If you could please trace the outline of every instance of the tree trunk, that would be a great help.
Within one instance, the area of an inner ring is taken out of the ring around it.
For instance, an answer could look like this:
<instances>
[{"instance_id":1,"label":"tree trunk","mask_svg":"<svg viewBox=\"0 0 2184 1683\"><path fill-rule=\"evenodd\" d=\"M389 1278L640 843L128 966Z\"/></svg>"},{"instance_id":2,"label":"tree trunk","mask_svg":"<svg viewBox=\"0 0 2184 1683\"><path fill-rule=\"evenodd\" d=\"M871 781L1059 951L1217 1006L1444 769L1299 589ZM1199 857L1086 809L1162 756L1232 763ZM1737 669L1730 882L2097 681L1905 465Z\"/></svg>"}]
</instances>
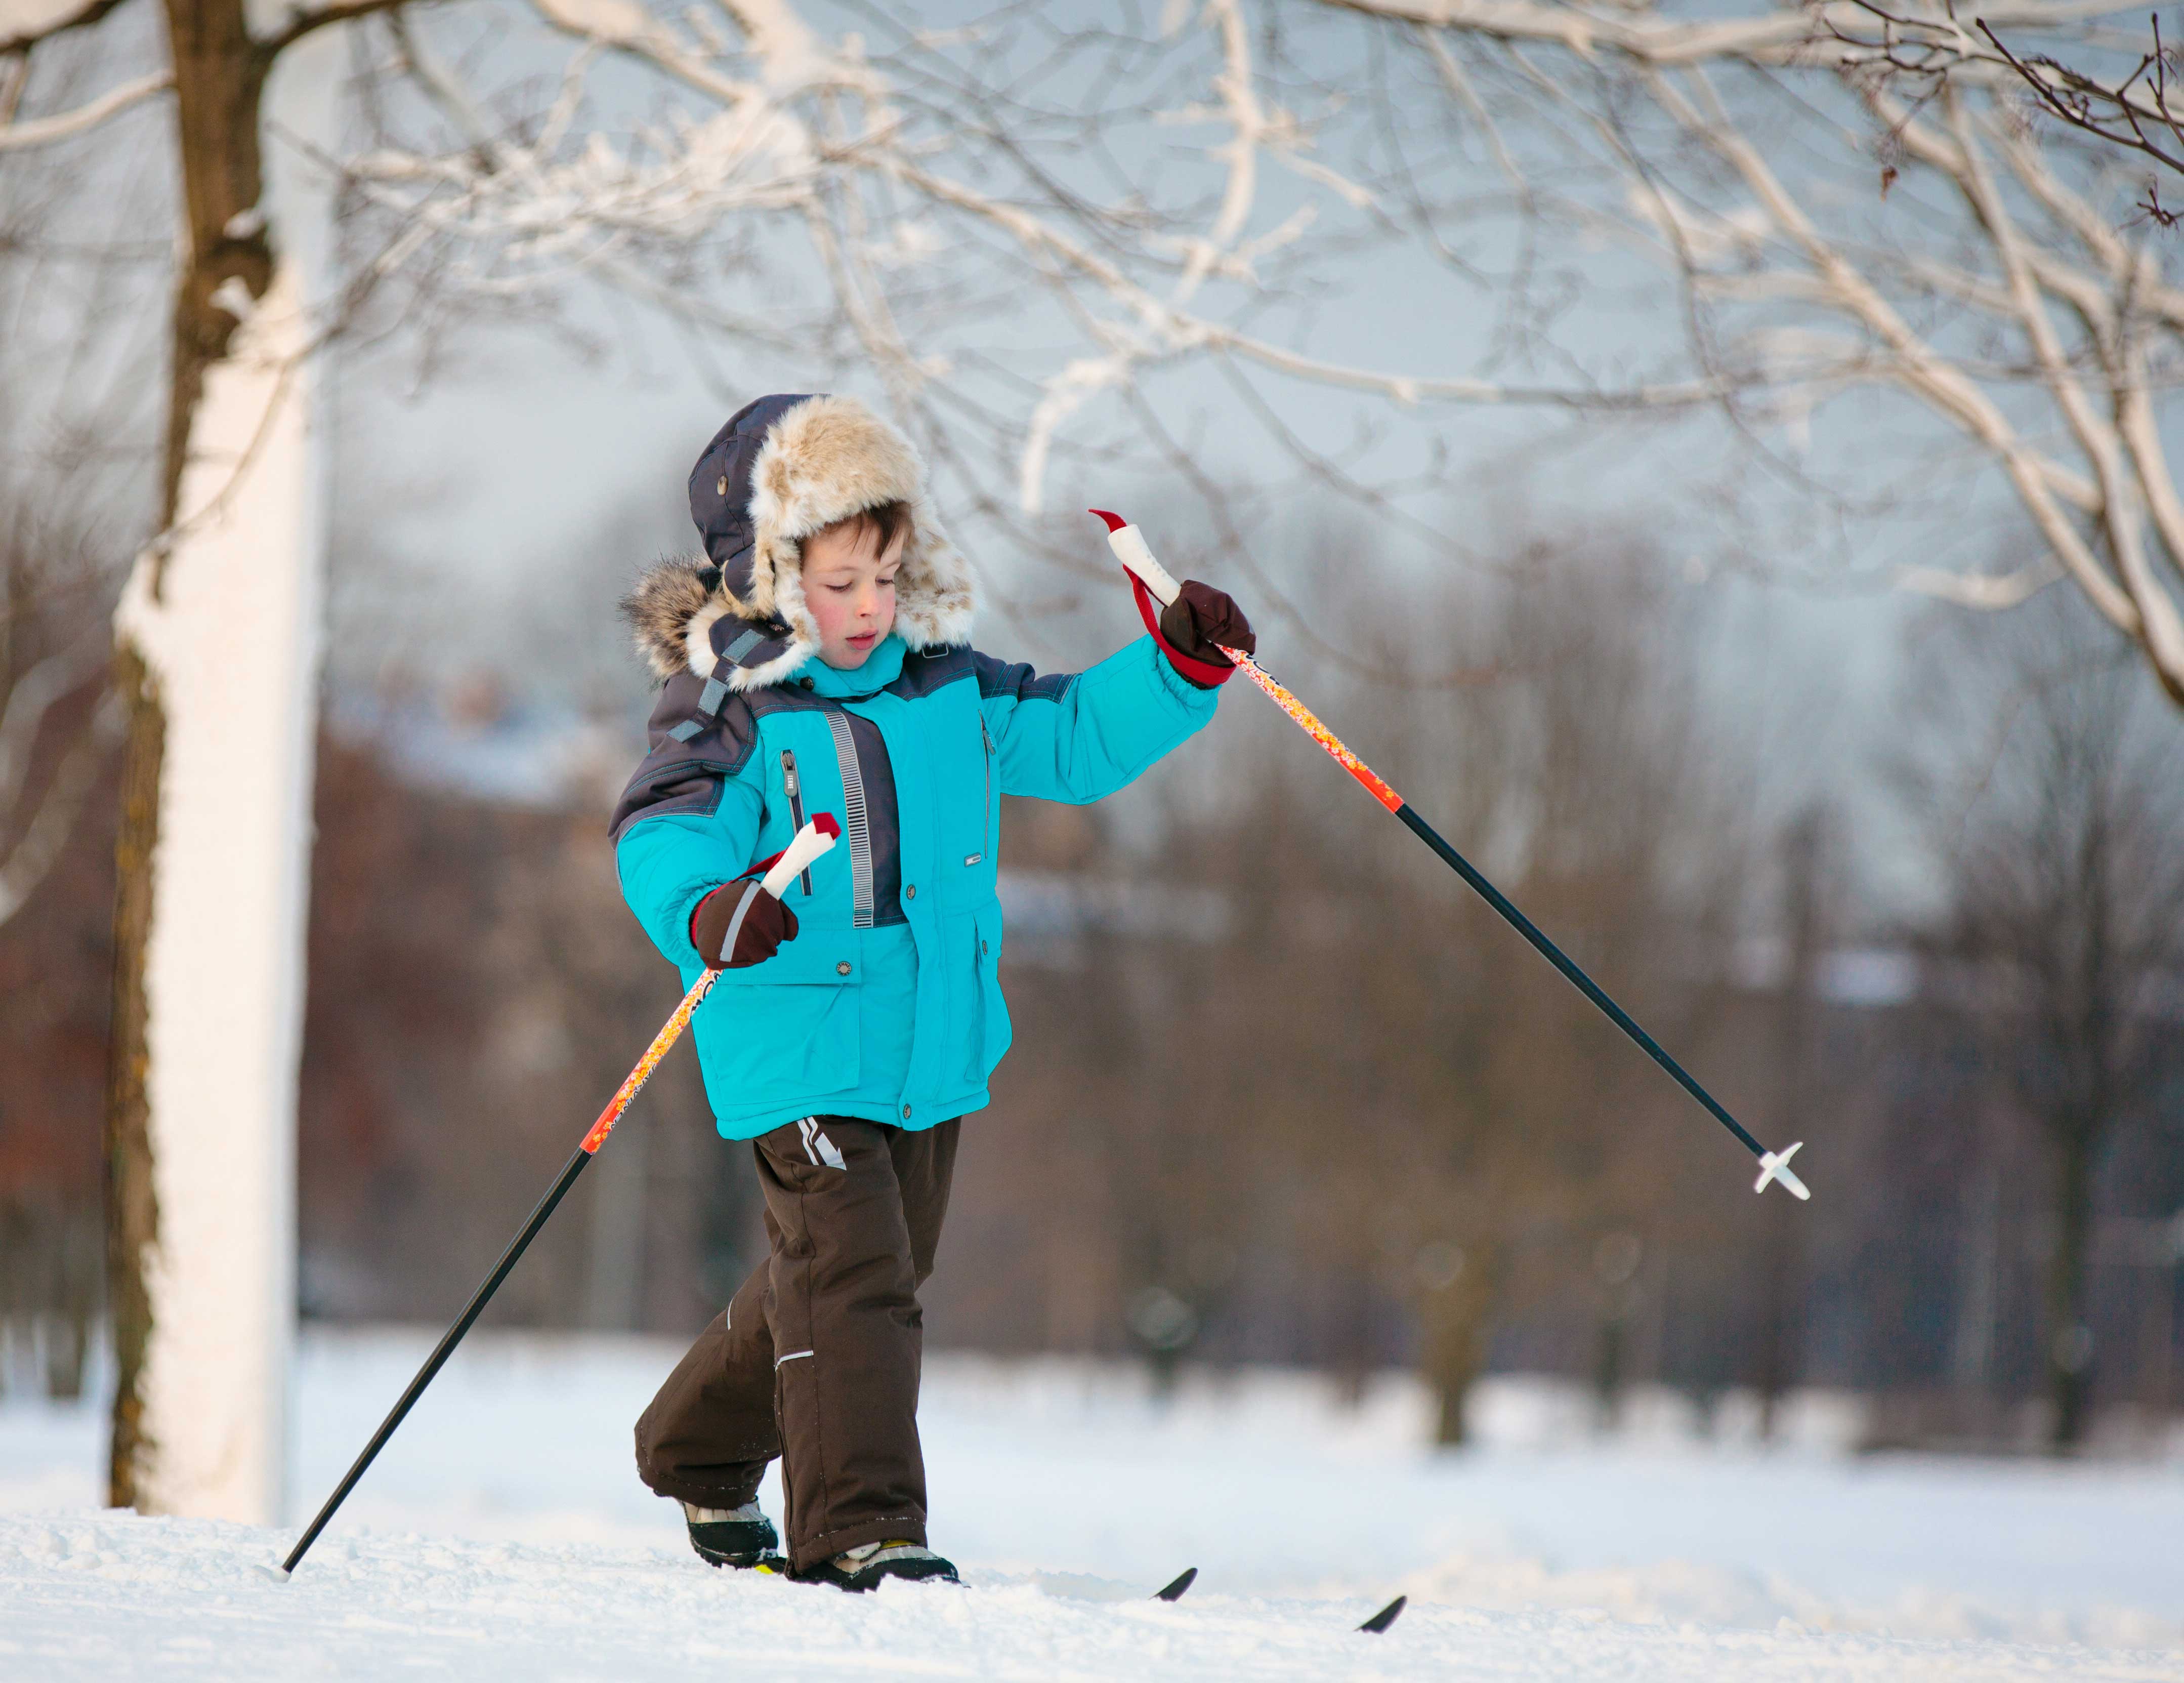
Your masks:
<instances>
[{"instance_id":1,"label":"tree trunk","mask_svg":"<svg viewBox=\"0 0 2184 1683\"><path fill-rule=\"evenodd\" d=\"M1807 809L1792 826L1785 841L1786 965L1777 1019L1776 1068L1781 1085L1774 1117L1779 1140L1785 1145L1803 1138L1813 1112L1813 1089L1819 1078L1819 970L1824 942L1823 887L1825 820L1819 809ZM1763 1441L1772 1441L1777 1431L1781 1403L1802 1376L1807 1269L1805 1207L1786 1199L1769 1210L1761 1260L1761 1307L1754 1379L1761 1406L1759 1432Z\"/></svg>"},{"instance_id":2,"label":"tree trunk","mask_svg":"<svg viewBox=\"0 0 2184 1683\"><path fill-rule=\"evenodd\" d=\"M2056 1129L2058 1161L2053 1207L2055 1243L2048 1264L2047 1294L2047 1370L2052 1411L2051 1447L2058 1453L2067 1452L2082 1443L2087 1423L2094 1357L2091 1329L2086 1319L2086 1284L2092 1227L2092 1170L2097 1129L2079 1122Z\"/></svg>"},{"instance_id":3,"label":"tree trunk","mask_svg":"<svg viewBox=\"0 0 2184 1683\"><path fill-rule=\"evenodd\" d=\"M109 1500L144 1511L270 1522L281 1517L286 1396L293 1323L293 1111L299 1040L322 546L306 381L303 287L294 263L276 259L260 208L259 108L270 57L247 35L242 0L167 0L186 222L176 298L162 538L140 556L116 611L116 679L127 704L108 1117L110 1284L118 1366Z\"/></svg>"},{"instance_id":4,"label":"tree trunk","mask_svg":"<svg viewBox=\"0 0 2184 1683\"><path fill-rule=\"evenodd\" d=\"M1424 1302L1422 1374L1435 1394L1438 1404L1435 1442L1440 1446L1460 1446L1468 1441L1467 1402L1469 1391L1485 1370L1502 1264L1498 1252L1483 1243L1468 1250L1454 1278L1428 1293Z\"/></svg>"}]
</instances>

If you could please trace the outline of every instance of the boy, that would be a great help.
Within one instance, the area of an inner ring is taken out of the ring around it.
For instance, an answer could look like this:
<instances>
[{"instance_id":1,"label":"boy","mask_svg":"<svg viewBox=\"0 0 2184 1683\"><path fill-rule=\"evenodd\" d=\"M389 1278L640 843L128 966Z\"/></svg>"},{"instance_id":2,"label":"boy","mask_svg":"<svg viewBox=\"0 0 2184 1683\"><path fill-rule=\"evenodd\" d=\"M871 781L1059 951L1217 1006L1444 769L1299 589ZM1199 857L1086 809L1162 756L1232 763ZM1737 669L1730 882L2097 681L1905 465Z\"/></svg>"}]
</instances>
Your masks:
<instances>
[{"instance_id":1,"label":"boy","mask_svg":"<svg viewBox=\"0 0 2184 1683\"><path fill-rule=\"evenodd\" d=\"M683 1503L694 1548L715 1565L757 1565L778 1542L755 1498L766 1463L782 1457L788 1572L861 1591L889 1577L956 1579L953 1565L927 1548L925 1482L915 1418L922 1342L916 1291L932 1270L962 1117L988 1104L988 1078L1011 1038L997 975L1003 934L995 881L1002 793L1084 803L1123 786L1210 720L1228 662L1214 644L1254 649L1253 633L1230 598L1194 582L1161 617L1160 629L1082 674L1042 677L971 650L972 576L925 504L921 463L902 436L851 398L781 394L749 404L714 437L692 472L689 498L707 560L668 561L647 574L624 607L663 690L649 721L650 750L618 803L612 828L624 897L688 987L707 966L723 970L694 1027L718 1132L754 1144L772 1251L677 1366L636 1426L638 1469L650 1489ZM838 816L844 838L777 901L744 880L821 810Z\"/></svg>"}]
</instances>

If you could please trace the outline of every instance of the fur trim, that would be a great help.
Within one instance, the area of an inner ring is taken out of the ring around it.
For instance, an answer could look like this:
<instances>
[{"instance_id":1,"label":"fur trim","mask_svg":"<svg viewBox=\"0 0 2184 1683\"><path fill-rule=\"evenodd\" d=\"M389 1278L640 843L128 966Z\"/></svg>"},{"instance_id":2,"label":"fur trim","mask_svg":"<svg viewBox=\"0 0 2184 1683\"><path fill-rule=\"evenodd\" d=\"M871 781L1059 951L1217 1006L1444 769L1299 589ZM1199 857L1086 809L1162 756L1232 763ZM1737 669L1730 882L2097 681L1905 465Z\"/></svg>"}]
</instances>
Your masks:
<instances>
[{"instance_id":1,"label":"fur trim","mask_svg":"<svg viewBox=\"0 0 2184 1683\"><path fill-rule=\"evenodd\" d=\"M710 672L715 661L710 638L712 626L729 613L728 604L716 594L710 597L689 620L682 633L682 644L690 670L701 675Z\"/></svg>"},{"instance_id":2,"label":"fur trim","mask_svg":"<svg viewBox=\"0 0 2184 1683\"><path fill-rule=\"evenodd\" d=\"M664 558L644 572L621 603L621 611L632 629L634 645L657 681L664 682L682 670L697 668L686 636L699 615L706 615L706 627L727 608L709 591L703 560L691 557Z\"/></svg>"},{"instance_id":3,"label":"fur trim","mask_svg":"<svg viewBox=\"0 0 2184 1683\"><path fill-rule=\"evenodd\" d=\"M974 611L974 592L969 565L949 541L924 493L924 465L902 433L853 397L820 395L798 404L776 420L753 467L750 510L755 543L749 599L739 605L745 617L777 616L804 640L818 641L801 585L801 541L816 531L880 504L900 500L911 507L912 527L898 574L895 630L911 650L967 642Z\"/></svg>"},{"instance_id":4,"label":"fur trim","mask_svg":"<svg viewBox=\"0 0 2184 1683\"><path fill-rule=\"evenodd\" d=\"M783 413L770 428L752 469L749 510L753 536L750 582L740 597L722 585L708 589L703 561L688 557L665 561L647 573L623 603L639 652L662 682L682 669L708 676L714 665L710 632L724 614L754 621L778 621L788 628L791 646L774 660L735 672L730 686L738 690L766 687L789 677L815 654L820 638L802 589L800 544L815 532L878 504L899 500L910 505L913 521L897 576L896 632L911 650L968 643L975 608L975 593L969 564L949 541L924 493L924 465L902 433L853 397L822 395L809 398Z\"/></svg>"}]
</instances>

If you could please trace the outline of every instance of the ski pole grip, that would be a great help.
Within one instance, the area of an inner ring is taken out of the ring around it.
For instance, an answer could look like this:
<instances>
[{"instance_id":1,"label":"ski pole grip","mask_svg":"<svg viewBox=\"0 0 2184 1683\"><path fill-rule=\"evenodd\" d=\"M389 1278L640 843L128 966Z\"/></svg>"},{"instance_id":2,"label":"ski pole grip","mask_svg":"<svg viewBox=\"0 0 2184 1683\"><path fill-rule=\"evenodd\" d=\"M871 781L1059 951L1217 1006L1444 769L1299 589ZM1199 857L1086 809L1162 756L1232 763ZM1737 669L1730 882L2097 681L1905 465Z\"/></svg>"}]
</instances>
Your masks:
<instances>
[{"instance_id":1,"label":"ski pole grip","mask_svg":"<svg viewBox=\"0 0 2184 1683\"><path fill-rule=\"evenodd\" d=\"M813 861L829 850L840 835L839 825L830 812L815 813L761 880L761 888L777 900L783 897L792 882Z\"/></svg>"},{"instance_id":2,"label":"ski pole grip","mask_svg":"<svg viewBox=\"0 0 2184 1683\"><path fill-rule=\"evenodd\" d=\"M1125 568L1141 581L1163 607L1173 603L1179 594L1180 585L1154 557L1137 527L1106 510L1091 510L1108 524L1110 546Z\"/></svg>"}]
</instances>

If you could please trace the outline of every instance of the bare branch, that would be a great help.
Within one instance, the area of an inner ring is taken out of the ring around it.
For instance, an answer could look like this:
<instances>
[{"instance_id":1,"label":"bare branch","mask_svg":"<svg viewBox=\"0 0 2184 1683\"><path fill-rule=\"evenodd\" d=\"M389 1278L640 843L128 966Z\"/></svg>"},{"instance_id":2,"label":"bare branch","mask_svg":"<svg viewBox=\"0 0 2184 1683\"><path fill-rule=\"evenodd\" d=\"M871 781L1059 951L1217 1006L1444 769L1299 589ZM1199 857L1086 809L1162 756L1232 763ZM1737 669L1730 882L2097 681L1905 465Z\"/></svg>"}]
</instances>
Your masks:
<instances>
[{"instance_id":1,"label":"bare branch","mask_svg":"<svg viewBox=\"0 0 2184 1683\"><path fill-rule=\"evenodd\" d=\"M0 711L0 811L10 811L20 798L28 775L31 749L53 706L87 683L99 667L97 655L81 650L62 650L40 660L14 682Z\"/></svg>"},{"instance_id":2,"label":"bare branch","mask_svg":"<svg viewBox=\"0 0 2184 1683\"><path fill-rule=\"evenodd\" d=\"M45 789L34 816L12 849L0 861L0 924L5 924L24 905L58 859L107 760L120 741L125 722L125 710L118 695L110 693L103 699L89 728L70 747Z\"/></svg>"}]
</instances>

